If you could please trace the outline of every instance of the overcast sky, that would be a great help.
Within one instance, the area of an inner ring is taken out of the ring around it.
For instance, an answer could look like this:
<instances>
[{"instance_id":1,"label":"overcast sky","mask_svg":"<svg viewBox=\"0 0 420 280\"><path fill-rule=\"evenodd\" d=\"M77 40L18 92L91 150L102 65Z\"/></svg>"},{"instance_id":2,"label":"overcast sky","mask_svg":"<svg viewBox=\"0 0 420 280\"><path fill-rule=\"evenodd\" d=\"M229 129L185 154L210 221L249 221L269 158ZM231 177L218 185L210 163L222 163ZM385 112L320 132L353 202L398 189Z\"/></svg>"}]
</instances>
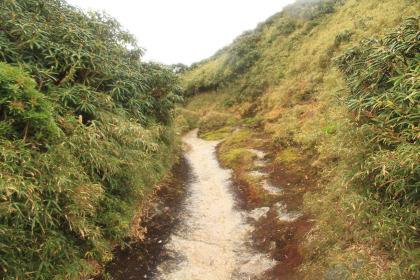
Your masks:
<instances>
[{"instance_id":1,"label":"overcast sky","mask_svg":"<svg viewBox=\"0 0 420 280\"><path fill-rule=\"evenodd\" d=\"M66 0L70 4L75 5L86 10L90 9L100 11L104 10L119 21L124 27L137 37L140 46L146 48L146 53L143 60L150 60L167 64L172 64L180 62L188 65L209 57L221 48L229 44L244 31L254 29L258 23L263 21L272 15L280 11L285 6L296 0L258 0L254 1L244 0L136 0Z\"/></svg>"}]
</instances>

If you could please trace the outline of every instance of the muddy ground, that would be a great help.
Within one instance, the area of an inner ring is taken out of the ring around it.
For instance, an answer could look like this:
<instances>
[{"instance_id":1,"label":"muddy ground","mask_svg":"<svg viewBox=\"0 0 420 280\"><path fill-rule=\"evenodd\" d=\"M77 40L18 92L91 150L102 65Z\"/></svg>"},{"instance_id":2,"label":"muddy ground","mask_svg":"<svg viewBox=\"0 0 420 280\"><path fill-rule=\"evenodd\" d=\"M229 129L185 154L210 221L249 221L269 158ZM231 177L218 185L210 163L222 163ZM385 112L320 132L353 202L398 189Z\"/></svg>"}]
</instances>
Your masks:
<instances>
[{"instance_id":1,"label":"muddy ground","mask_svg":"<svg viewBox=\"0 0 420 280\"><path fill-rule=\"evenodd\" d=\"M260 167L258 171L265 175L266 181L275 188L281 189L281 195L267 194L263 189L250 184L244 179L246 172L240 168L234 168L232 190L237 198L237 206L245 211L252 211L256 209L270 208L267 213L252 223L255 228L251 235L253 249L271 256L278 263L273 268L267 271L264 279L271 280L296 280L303 279L304 275L299 269L304 257L299 249L308 239L308 235L315 223L311 221L309 213L302 212L303 195L316 189L315 171L310 165L300 165L298 169L290 165L274 162L273 157L278 151L270 144L266 135L258 129L254 129L254 138L258 138L257 144L253 143L248 147L265 154L264 159L266 164ZM298 213L295 218L283 220L279 218L279 212L276 205L283 204L285 213Z\"/></svg>"}]
</instances>

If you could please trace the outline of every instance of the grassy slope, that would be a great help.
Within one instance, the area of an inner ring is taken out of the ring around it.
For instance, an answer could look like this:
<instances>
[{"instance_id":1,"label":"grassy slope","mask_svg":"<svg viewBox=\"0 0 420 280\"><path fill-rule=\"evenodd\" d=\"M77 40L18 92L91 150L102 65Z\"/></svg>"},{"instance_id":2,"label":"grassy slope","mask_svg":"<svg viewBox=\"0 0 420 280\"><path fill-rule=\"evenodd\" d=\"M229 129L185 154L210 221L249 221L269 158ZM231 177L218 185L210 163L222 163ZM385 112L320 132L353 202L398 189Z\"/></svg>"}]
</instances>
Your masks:
<instances>
[{"instance_id":1,"label":"grassy slope","mask_svg":"<svg viewBox=\"0 0 420 280\"><path fill-rule=\"evenodd\" d=\"M352 155L345 147L343 140L351 135L352 127L348 122L350 116L346 109L332 102L337 92L345 86L341 75L332 63L332 59L365 37L381 37L403 22L405 18L418 15L420 8L418 1L382 1L376 0L362 1L350 0L333 3L335 12L321 12L311 18L314 8L304 7L303 0L288 7L285 12L274 16L258 26L250 35L258 38L250 43L258 52L258 59L250 63L244 71L231 62L235 47L241 45L249 35L240 37L230 46L220 51L210 59L197 64L185 76L185 86L191 94L198 93L184 110L184 115L192 127L197 122L208 131L212 123L217 123L213 129L236 123L258 125L271 137L271 145L276 151L278 157L295 152L290 158L306 158L318 172L318 183L322 190L307 194L304 207L315 216L317 224L311 232L308 242L300 247L306 258L301 268L306 273L309 280L323 278L327 269L342 264L351 266L355 259L363 261L354 279L415 278L417 274L407 267L419 263L414 254L403 254L401 247L383 246L389 240L380 234L371 234L375 229L371 223L361 218L359 214L364 207L360 208L360 199L349 185L343 188L343 182L347 176L345 164ZM220 115L228 120L224 123L220 123ZM245 58L249 49L240 55ZM370 221L378 220L378 217L372 217Z\"/></svg>"}]
</instances>

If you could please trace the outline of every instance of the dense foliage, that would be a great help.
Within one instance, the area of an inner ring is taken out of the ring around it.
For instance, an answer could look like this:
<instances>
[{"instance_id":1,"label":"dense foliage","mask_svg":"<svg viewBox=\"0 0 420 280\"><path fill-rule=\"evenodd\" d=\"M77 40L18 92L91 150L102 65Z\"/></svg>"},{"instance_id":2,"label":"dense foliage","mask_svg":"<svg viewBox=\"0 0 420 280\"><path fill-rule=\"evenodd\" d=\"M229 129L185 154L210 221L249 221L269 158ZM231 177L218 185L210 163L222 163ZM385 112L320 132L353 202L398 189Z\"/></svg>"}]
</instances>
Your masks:
<instances>
[{"instance_id":1,"label":"dense foliage","mask_svg":"<svg viewBox=\"0 0 420 280\"><path fill-rule=\"evenodd\" d=\"M0 109L0 267L0 279L22 279L83 278L90 272L96 262L103 262L110 258L111 243L120 241L133 233L135 209L154 184L161 179L173 162L177 143L172 123L175 103L181 100L181 91L177 77L170 68L158 64L141 62L142 51L131 34L121 29L119 23L105 14L91 12L87 15L62 0L0 0Z\"/></svg>"},{"instance_id":2,"label":"dense foliage","mask_svg":"<svg viewBox=\"0 0 420 280\"><path fill-rule=\"evenodd\" d=\"M353 166L357 166L352 175L363 193L381 204L375 206L375 212L382 217L381 222L375 225L377 234L387 236L385 246L395 249L405 249L405 254L412 255L412 260L416 259L420 253L416 239L419 225L420 171L420 126L420 45L419 41L420 29L420 18L410 18L407 22L381 39L363 39L359 45L349 49L335 61L345 75L349 90L340 98L354 114L360 136L354 139L359 147L360 156L355 155ZM418 270L418 263L413 262L411 269Z\"/></svg>"}]
</instances>

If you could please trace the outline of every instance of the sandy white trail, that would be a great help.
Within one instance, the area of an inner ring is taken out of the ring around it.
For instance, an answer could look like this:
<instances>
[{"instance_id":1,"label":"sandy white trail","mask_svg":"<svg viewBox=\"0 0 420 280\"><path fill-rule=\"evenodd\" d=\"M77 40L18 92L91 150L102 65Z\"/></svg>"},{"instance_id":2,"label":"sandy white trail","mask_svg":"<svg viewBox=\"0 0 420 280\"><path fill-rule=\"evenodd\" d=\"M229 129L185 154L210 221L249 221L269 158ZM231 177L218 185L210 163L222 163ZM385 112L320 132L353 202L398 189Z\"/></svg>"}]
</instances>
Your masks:
<instances>
[{"instance_id":1,"label":"sandy white trail","mask_svg":"<svg viewBox=\"0 0 420 280\"><path fill-rule=\"evenodd\" d=\"M155 279L183 280L188 279L212 280L219 279L260 279L264 272L273 266L275 262L258 253L252 252L244 245L252 228L250 225L245 223L245 214L234 209L234 198L229 190L230 184L231 171L220 167L215 155L215 147L221 141L205 141L198 138L196 130L187 134L182 140L192 148L185 154L197 179L189 186L190 196L185 200L181 225L172 235L170 241L165 247L166 253L180 260L176 262L164 262L158 266L159 275Z\"/></svg>"}]
</instances>

